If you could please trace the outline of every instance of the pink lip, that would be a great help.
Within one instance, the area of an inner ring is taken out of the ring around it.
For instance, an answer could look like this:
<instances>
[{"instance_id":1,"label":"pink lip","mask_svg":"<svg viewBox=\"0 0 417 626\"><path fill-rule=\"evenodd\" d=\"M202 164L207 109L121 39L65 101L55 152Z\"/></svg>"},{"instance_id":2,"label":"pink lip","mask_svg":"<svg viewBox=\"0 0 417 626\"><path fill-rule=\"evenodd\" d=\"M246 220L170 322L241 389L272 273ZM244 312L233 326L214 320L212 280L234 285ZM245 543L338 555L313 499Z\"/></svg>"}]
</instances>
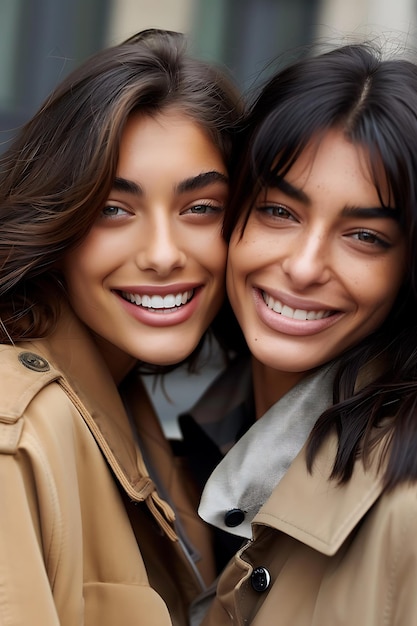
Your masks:
<instances>
[{"instance_id":1,"label":"pink lip","mask_svg":"<svg viewBox=\"0 0 417 626\"><path fill-rule=\"evenodd\" d=\"M328 317L317 320L298 320L286 317L280 314L275 312L267 306L259 289L253 289L255 308L258 315L261 321L272 330L288 335L299 336L308 336L320 333L339 321L343 314L342 312L338 312ZM309 302L307 307L305 300L302 306L293 304L291 308L298 308L306 310L321 310L326 308L319 309L316 302L313 307ZM285 299L285 304L291 306L288 299ZM295 302L296 298L290 301ZM276 299L280 299L277 295Z\"/></svg>"},{"instance_id":2,"label":"pink lip","mask_svg":"<svg viewBox=\"0 0 417 626\"><path fill-rule=\"evenodd\" d=\"M131 293L139 295L159 295L163 296L171 294L176 294L197 289L202 284L196 283L187 283L178 283L170 285L155 285L125 286L117 287L117 292L122 292Z\"/></svg>"},{"instance_id":3,"label":"pink lip","mask_svg":"<svg viewBox=\"0 0 417 626\"><path fill-rule=\"evenodd\" d=\"M127 312L131 316L141 323L151 327L167 327L172 326L186 322L191 318L198 307L202 289L195 290L193 297L184 305L170 309L160 310L162 309L149 309L132 303L122 298L119 292L114 292L123 307ZM165 295L173 293L172 288L168 291L157 291L152 287L151 291L138 292L136 287L136 291L123 290L132 293L137 293L161 295ZM176 285L174 293L186 291L182 286L178 289Z\"/></svg>"}]
</instances>

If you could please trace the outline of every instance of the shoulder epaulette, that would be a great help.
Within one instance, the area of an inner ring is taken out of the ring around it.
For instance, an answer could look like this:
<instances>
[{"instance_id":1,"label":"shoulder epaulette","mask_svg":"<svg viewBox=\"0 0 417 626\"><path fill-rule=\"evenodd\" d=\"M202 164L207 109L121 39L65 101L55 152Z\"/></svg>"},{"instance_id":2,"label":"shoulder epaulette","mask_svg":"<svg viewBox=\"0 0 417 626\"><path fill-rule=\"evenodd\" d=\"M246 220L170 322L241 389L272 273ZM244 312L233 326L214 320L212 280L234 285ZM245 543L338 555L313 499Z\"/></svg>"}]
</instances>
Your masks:
<instances>
[{"instance_id":1,"label":"shoulder epaulette","mask_svg":"<svg viewBox=\"0 0 417 626\"><path fill-rule=\"evenodd\" d=\"M18 347L9 345L0 345L0 453L11 453L15 450L20 438L24 420L23 416L28 405L40 390L51 382L59 377L59 372L51 366L45 358L32 352L24 350Z\"/></svg>"}]
</instances>

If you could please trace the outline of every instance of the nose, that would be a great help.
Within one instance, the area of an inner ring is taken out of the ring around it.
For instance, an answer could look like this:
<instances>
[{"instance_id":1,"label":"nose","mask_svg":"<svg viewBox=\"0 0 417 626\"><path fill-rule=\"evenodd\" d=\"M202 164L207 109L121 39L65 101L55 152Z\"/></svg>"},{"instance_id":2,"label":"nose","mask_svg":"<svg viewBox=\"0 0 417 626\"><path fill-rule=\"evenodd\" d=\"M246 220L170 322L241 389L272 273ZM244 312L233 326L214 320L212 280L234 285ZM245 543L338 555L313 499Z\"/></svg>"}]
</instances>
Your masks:
<instances>
[{"instance_id":1,"label":"nose","mask_svg":"<svg viewBox=\"0 0 417 626\"><path fill-rule=\"evenodd\" d=\"M152 270L162 277L168 276L174 270L184 267L186 260L186 255L181 244L179 234L176 233L175 226L167 216L159 216L151 220L144 233L142 230L140 238L142 243L137 255L137 265L143 271Z\"/></svg>"},{"instance_id":2,"label":"nose","mask_svg":"<svg viewBox=\"0 0 417 626\"><path fill-rule=\"evenodd\" d=\"M284 254L282 265L283 270L291 282L294 289L302 290L314 285L326 284L331 275L330 238L323 233L317 232L306 232L303 237L296 239Z\"/></svg>"}]
</instances>

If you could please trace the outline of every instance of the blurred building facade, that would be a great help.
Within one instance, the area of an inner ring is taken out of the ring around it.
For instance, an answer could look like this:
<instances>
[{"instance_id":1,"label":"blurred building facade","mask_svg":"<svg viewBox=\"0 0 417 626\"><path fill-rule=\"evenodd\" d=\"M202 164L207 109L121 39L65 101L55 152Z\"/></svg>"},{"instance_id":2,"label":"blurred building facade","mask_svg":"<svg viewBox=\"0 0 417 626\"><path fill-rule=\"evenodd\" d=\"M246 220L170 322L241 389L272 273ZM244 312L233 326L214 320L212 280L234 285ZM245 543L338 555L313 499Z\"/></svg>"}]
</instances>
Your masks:
<instances>
[{"instance_id":1,"label":"blurred building facade","mask_svg":"<svg viewBox=\"0 0 417 626\"><path fill-rule=\"evenodd\" d=\"M262 70L270 60L285 52L289 53L317 39L336 42L352 36L360 38L382 34L414 46L417 5L415 0L342 0L0 0L0 144L7 140L18 126L30 116L60 79L87 56L105 46L118 42L139 30L150 27L169 28L187 33L195 52L202 57L227 65L242 88L249 89L259 80Z\"/></svg>"}]
</instances>

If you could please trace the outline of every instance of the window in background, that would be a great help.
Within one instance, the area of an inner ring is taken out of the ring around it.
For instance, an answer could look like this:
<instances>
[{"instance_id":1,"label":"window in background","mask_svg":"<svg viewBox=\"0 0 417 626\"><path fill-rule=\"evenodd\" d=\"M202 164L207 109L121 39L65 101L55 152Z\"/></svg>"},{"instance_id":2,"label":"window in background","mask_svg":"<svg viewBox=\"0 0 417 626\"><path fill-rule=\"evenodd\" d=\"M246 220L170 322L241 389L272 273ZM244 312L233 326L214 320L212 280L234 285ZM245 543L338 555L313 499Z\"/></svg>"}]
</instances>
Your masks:
<instances>
[{"instance_id":1,"label":"window in background","mask_svg":"<svg viewBox=\"0 0 417 626\"><path fill-rule=\"evenodd\" d=\"M7 0L2 0L0 6L1 13L0 28L0 111L7 111L13 109L16 104L15 100L17 71L16 63L17 57L17 45L19 37L18 28L22 6L22 2Z\"/></svg>"},{"instance_id":2,"label":"window in background","mask_svg":"<svg viewBox=\"0 0 417 626\"><path fill-rule=\"evenodd\" d=\"M241 88L248 90L265 78L267 74L264 70L270 62L284 53L288 59L288 54L298 54L300 47L310 44L315 32L315 23L319 4L319 0L212 0L208 3L204 0L196 0L196 7L194 13L194 46L198 54L206 58L223 63L231 70Z\"/></svg>"},{"instance_id":3,"label":"window in background","mask_svg":"<svg viewBox=\"0 0 417 626\"><path fill-rule=\"evenodd\" d=\"M82 60L103 46L107 21L109 0L0 0L0 151L13 135L16 129L30 117L58 82Z\"/></svg>"}]
</instances>

